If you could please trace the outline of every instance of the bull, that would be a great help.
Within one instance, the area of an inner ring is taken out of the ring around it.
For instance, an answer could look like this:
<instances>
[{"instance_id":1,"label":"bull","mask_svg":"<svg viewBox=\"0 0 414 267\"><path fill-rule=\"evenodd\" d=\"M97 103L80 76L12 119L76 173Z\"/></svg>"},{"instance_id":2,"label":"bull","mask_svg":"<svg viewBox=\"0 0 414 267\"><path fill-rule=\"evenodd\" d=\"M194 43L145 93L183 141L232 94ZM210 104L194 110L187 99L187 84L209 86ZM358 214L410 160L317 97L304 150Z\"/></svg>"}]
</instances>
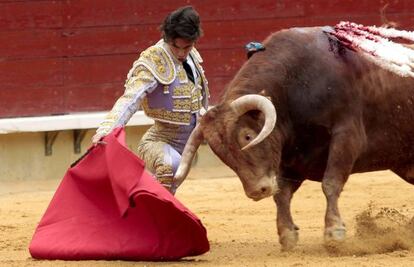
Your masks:
<instances>
[{"instance_id":1,"label":"bull","mask_svg":"<svg viewBox=\"0 0 414 267\"><path fill-rule=\"evenodd\" d=\"M298 228L293 221L290 208L292 196L305 179L320 181L327 203L325 217L324 236L326 241L340 241L345 239L346 230L338 208L338 199L350 174L390 169L407 182L414 184L414 78L403 77L383 68L369 60L359 52L348 46L333 36L326 33L333 28L313 27L281 30L270 35L263 43L266 49L256 53L246 61L227 87L220 103L206 113L192 134L184 150L182 161L175 176L178 184L187 176L195 151L205 139L214 153L237 174L241 181L246 195L256 201L273 195L277 210L277 229L281 246L285 250L291 249L298 243Z\"/></svg>"}]
</instances>

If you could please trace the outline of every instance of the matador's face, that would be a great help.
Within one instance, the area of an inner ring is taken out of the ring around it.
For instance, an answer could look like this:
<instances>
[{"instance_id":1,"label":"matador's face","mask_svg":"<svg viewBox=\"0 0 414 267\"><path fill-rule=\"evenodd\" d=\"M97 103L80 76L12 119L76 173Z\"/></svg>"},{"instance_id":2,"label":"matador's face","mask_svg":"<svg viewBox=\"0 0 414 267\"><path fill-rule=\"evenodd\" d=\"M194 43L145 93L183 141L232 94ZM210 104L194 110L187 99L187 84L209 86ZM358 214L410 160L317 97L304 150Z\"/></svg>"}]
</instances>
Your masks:
<instances>
[{"instance_id":1,"label":"matador's face","mask_svg":"<svg viewBox=\"0 0 414 267\"><path fill-rule=\"evenodd\" d=\"M191 50L194 46L195 45L195 41L191 41L186 39L181 38L177 38L167 42L171 51L175 57L175 58L181 62L185 61Z\"/></svg>"}]
</instances>

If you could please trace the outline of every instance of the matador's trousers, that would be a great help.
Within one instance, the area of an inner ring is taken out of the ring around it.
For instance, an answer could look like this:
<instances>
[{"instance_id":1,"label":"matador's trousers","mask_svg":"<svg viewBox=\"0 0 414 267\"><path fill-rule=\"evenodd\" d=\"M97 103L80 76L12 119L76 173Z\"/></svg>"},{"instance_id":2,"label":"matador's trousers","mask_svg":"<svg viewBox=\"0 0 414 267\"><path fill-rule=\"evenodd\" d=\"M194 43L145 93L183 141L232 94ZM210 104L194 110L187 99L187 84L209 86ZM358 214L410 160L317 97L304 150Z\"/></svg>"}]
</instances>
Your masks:
<instances>
[{"instance_id":1,"label":"matador's trousers","mask_svg":"<svg viewBox=\"0 0 414 267\"><path fill-rule=\"evenodd\" d=\"M167 190L174 194L177 189L173 183L173 179L179 165L184 147L196 123L196 115L194 115L190 125L178 125L156 121L154 125L145 133L138 145L138 155L145 161L146 167Z\"/></svg>"}]
</instances>

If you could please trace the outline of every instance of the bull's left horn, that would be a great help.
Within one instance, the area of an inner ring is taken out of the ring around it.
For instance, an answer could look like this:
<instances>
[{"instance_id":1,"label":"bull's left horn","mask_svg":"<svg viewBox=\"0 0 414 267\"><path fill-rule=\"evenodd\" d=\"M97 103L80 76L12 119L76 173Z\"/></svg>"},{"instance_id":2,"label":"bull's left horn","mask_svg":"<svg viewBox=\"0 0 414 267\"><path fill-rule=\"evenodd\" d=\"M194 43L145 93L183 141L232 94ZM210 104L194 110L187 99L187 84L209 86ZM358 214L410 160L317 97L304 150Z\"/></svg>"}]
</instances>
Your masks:
<instances>
[{"instance_id":1,"label":"bull's left horn","mask_svg":"<svg viewBox=\"0 0 414 267\"><path fill-rule=\"evenodd\" d=\"M256 145L265 139L273 130L276 123L277 116L275 108L272 102L267 98L263 96L254 94L242 96L234 100L231 104L231 106L238 116L240 116L251 110L258 110L262 112L265 116L265 122L263 127L259 135L247 145L241 149L244 150Z\"/></svg>"},{"instance_id":2,"label":"bull's left horn","mask_svg":"<svg viewBox=\"0 0 414 267\"><path fill-rule=\"evenodd\" d=\"M199 123L194 129L191 134L187 142L183 151L181 160L178 168L174 177L174 183L176 187L179 187L183 181L184 181L188 174L195 154L198 148L204 139L202 128Z\"/></svg>"}]
</instances>

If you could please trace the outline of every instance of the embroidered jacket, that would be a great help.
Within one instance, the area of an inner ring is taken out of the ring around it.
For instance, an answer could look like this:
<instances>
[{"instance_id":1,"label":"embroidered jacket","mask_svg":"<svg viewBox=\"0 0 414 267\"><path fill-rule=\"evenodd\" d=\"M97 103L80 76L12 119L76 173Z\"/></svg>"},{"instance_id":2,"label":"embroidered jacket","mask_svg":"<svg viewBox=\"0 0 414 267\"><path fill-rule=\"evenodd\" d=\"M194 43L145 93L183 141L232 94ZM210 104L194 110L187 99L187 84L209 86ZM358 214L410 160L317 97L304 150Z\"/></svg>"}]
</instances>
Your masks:
<instances>
[{"instance_id":1,"label":"embroidered jacket","mask_svg":"<svg viewBox=\"0 0 414 267\"><path fill-rule=\"evenodd\" d=\"M207 109L209 96L208 83L201 65L202 59L197 50L193 48L187 59L193 70L194 83L188 79L187 74L181 62L177 60L170 53L166 43L162 40L155 45L150 47L141 53L139 59L135 61L127 76L124 93L117 101L100 126L97 131L106 134L116 127L125 125L141 104L146 115L156 120L176 124L185 125L189 125L191 120L191 114L199 112L202 107Z\"/></svg>"}]
</instances>

